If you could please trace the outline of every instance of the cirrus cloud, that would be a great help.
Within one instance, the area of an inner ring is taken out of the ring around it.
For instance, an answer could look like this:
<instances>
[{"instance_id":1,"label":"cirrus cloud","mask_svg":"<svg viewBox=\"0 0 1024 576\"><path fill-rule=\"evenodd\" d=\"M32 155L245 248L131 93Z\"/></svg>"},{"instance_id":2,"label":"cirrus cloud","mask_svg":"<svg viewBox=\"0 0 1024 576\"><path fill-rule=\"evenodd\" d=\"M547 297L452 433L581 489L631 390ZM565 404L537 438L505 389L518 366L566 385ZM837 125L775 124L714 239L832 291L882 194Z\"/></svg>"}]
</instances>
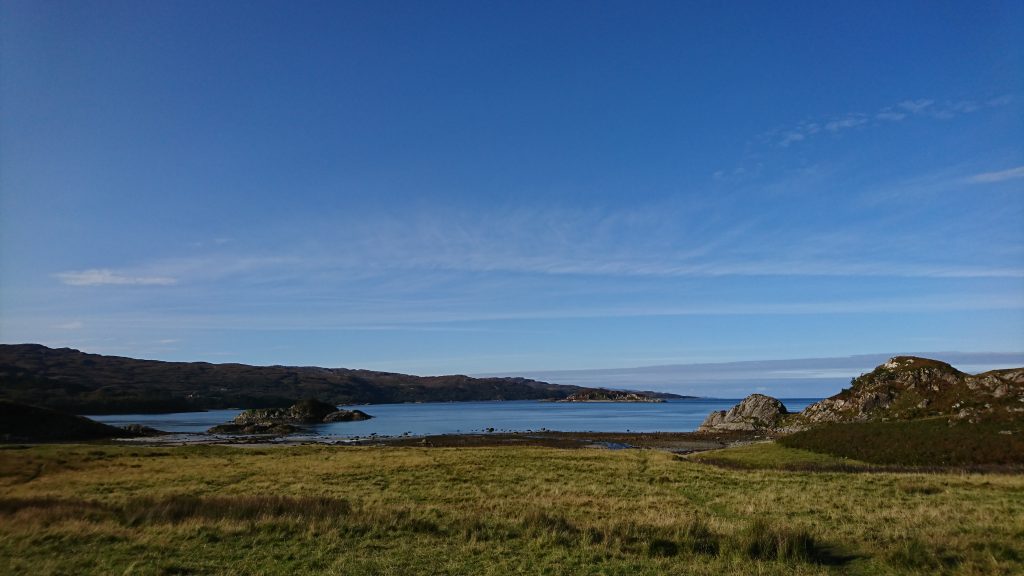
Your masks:
<instances>
[{"instance_id":1,"label":"cirrus cloud","mask_svg":"<svg viewBox=\"0 0 1024 576\"><path fill-rule=\"evenodd\" d=\"M972 176L969 180L974 183L989 183L1000 182L1015 179L1024 178L1024 165L1013 168L1000 171L983 173Z\"/></svg>"},{"instance_id":2,"label":"cirrus cloud","mask_svg":"<svg viewBox=\"0 0 1024 576\"><path fill-rule=\"evenodd\" d=\"M177 279L165 276L141 276L122 274L109 269L90 269L81 271L72 271L55 274L57 278L63 283L68 285L77 286L124 285L149 286L165 286L177 283Z\"/></svg>"}]
</instances>

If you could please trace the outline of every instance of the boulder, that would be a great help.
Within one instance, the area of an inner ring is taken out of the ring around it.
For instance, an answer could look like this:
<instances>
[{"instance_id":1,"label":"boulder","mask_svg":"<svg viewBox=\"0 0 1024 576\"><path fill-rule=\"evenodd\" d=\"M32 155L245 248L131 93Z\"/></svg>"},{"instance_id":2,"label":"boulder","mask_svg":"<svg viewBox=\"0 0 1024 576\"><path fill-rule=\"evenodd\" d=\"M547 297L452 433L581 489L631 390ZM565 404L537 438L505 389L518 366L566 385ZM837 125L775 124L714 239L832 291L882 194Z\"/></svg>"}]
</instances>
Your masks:
<instances>
[{"instance_id":1,"label":"boulder","mask_svg":"<svg viewBox=\"0 0 1024 576\"><path fill-rule=\"evenodd\" d=\"M727 411L723 410L712 412L696 431L703 432L738 431L776 431L783 426L785 418L789 413L784 405L777 399L761 394L752 394Z\"/></svg>"}]
</instances>

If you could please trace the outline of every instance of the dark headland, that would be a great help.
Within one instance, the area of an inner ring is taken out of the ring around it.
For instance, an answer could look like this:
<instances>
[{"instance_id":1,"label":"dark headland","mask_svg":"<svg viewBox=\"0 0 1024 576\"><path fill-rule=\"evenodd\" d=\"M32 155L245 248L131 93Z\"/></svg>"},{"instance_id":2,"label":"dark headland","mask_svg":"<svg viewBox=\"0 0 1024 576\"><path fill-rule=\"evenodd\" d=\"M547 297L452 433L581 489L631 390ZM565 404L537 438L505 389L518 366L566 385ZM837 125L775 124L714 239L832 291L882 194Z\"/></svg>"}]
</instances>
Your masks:
<instances>
[{"instance_id":1,"label":"dark headland","mask_svg":"<svg viewBox=\"0 0 1024 576\"><path fill-rule=\"evenodd\" d=\"M463 375L419 376L356 369L282 366L254 366L232 363L170 362L91 354L68 348L55 349L35 344L0 345L0 399L80 414L145 413L177 412L232 408L285 408L300 400L313 398L336 405L503 400L558 400L574 397L614 397L622 393L608 390L556 384L516 377L475 378ZM676 398L680 396L630 391L630 398Z\"/></svg>"}]
</instances>

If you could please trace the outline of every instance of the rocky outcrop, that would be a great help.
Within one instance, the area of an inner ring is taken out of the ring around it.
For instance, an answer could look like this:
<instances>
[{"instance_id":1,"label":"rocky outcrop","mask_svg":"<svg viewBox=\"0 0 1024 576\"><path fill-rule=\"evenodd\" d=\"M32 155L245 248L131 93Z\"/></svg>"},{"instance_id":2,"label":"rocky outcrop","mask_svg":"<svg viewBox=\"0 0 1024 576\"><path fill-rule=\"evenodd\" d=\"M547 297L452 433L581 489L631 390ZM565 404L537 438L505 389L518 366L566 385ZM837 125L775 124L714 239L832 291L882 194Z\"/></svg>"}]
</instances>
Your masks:
<instances>
[{"instance_id":1,"label":"rocky outcrop","mask_svg":"<svg viewBox=\"0 0 1024 576\"><path fill-rule=\"evenodd\" d=\"M241 413L230 423L219 425L209 429L208 432L214 434L267 434L282 435L303 431L301 425L366 420L373 417L359 410L338 410L336 406L316 400L303 400L287 408L250 409Z\"/></svg>"},{"instance_id":2,"label":"rocky outcrop","mask_svg":"<svg viewBox=\"0 0 1024 576\"><path fill-rule=\"evenodd\" d=\"M784 405L777 399L761 394L754 394L749 396L728 411L723 410L712 412L696 431L701 432L720 432L724 431L773 432L781 431L785 428L786 418L789 413Z\"/></svg>"},{"instance_id":3,"label":"rocky outcrop","mask_svg":"<svg viewBox=\"0 0 1024 576\"><path fill-rule=\"evenodd\" d=\"M789 414L781 402L773 398L758 394L751 395L730 410L712 412L697 430L705 432L736 431L779 433L793 432L826 423L909 420L925 418L946 418L953 422L1020 422L1024 417L1024 368L995 370L976 375L966 374L941 361L911 356L896 356L869 372L853 379L850 387L831 397L810 405L798 414Z\"/></svg>"},{"instance_id":4,"label":"rocky outcrop","mask_svg":"<svg viewBox=\"0 0 1024 576\"><path fill-rule=\"evenodd\" d=\"M809 406L801 413L799 420L806 425L833 422L859 422L875 420L906 420L931 417L946 417L956 421L1011 420L1024 418L1024 369L996 370L977 375L966 374L943 362L911 356L897 356L869 372L853 379L850 387L831 397Z\"/></svg>"},{"instance_id":5,"label":"rocky outcrop","mask_svg":"<svg viewBox=\"0 0 1024 576\"><path fill-rule=\"evenodd\" d=\"M234 419L234 424L245 425L268 422L297 424L306 424L321 423L327 415L337 411L337 406L316 400L302 400L287 408L250 409L243 412Z\"/></svg>"}]
</instances>

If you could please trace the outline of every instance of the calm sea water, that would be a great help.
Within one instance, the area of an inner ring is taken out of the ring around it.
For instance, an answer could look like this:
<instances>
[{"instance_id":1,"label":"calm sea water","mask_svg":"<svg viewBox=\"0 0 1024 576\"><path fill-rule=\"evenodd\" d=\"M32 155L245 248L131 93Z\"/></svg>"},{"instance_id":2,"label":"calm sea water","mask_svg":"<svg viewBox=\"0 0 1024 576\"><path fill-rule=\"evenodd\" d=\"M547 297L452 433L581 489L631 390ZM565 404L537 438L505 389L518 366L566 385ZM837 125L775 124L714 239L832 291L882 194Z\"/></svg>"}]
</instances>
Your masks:
<instances>
[{"instance_id":1,"label":"calm sea water","mask_svg":"<svg viewBox=\"0 0 1024 576\"><path fill-rule=\"evenodd\" d=\"M693 431L712 410L728 410L740 400L733 399L682 399L658 403L567 403L527 401L391 404L341 407L361 409L376 418L367 421L324 424L311 427L316 434L339 437L368 436L372 434L394 436L405 434L420 435L480 432L492 428L496 431L535 431L540 430L622 432ZM213 410L215 411L165 414L95 415L88 417L113 425L141 424L169 432L202 432L215 425L228 422L238 414L240 410ZM799 411L819 399L800 398L782 400L789 411Z\"/></svg>"}]
</instances>

